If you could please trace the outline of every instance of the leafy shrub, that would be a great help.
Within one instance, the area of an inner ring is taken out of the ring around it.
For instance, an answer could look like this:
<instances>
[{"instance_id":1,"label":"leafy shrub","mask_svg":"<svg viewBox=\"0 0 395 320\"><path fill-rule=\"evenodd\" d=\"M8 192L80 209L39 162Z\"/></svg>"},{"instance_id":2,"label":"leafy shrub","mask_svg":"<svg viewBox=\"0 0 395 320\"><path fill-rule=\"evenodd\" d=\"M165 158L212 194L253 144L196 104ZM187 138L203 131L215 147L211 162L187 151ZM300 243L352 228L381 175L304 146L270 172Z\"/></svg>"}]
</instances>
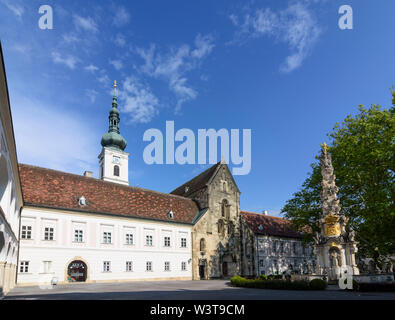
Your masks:
<instances>
[{"instance_id":1,"label":"leafy shrub","mask_svg":"<svg viewBox=\"0 0 395 320\"><path fill-rule=\"evenodd\" d=\"M358 282L354 280L353 281L353 290L355 291L359 291L360 290L360 286Z\"/></svg>"},{"instance_id":2,"label":"leafy shrub","mask_svg":"<svg viewBox=\"0 0 395 320\"><path fill-rule=\"evenodd\" d=\"M260 280L268 280L268 276L264 275L266 274L261 274L259 277Z\"/></svg>"},{"instance_id":3,"label":"leafy shrub","mask_svg":"<svg viewBox=\"0 0 395 320\"><path fill-rule=\"evenodd\" d=\"M327 287L327 282L321 279L314 279L309 282L309 286L311 290L325 290Z\"/></svg>"},{"instance_id":4,"label":"leafy shrub","mask_svg":"<svg viewBox=\"0 0 395 320\"><path fill-rule=\"evenodd\" d=\"M256 279L247 279L239 276L235 276L231 278L231 284L238 287L256 288L265 289L269 289L292 290L324 290L326 287L326 282L324 288L320 282L320 287L314 287L313 289L308 281L287 281L275 279L260 279L262 278Z\"/></svg>"}]
</instances>

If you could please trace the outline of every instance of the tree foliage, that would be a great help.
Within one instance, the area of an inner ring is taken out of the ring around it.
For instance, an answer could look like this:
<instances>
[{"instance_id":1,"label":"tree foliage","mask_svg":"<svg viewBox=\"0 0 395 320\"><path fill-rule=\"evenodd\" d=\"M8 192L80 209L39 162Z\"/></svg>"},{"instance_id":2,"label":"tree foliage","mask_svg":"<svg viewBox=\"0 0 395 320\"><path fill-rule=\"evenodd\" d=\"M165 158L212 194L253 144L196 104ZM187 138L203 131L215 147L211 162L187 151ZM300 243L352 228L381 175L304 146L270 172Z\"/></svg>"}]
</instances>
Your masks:
<instances>
[{"instance_id":1,"label":"tree foliage","mask_svg":"<svg viewBox=\"0 0 395 320\"><path fill-rule=\"evenodd\" d=\"M356 239L359 243L359 250L362 255L374 256L378 251L380 255L395 254L395 185L394 181L395 171L395 108L383 109L378 105L373 105L369 108L360 105L358 114L354 116L349 115L341 124L337 123L328 137L330 138L330 146L327 151L331 153L336 179L336 183L339 188L338 196L344 213L348 217L356 232ZM318 154L316 162L312 164L312 170L299 191L294 194L292 199L288 200L282 210L286 217L293 220L294 225L299 228L308 224L313 231L318 231L317 224L321 210L320 192L321 188L321 174ZM395 91L392 91L393 102L395 106ZM306 236L306 240L311 240L311 232Z\"/></svg>"}]
</instances>

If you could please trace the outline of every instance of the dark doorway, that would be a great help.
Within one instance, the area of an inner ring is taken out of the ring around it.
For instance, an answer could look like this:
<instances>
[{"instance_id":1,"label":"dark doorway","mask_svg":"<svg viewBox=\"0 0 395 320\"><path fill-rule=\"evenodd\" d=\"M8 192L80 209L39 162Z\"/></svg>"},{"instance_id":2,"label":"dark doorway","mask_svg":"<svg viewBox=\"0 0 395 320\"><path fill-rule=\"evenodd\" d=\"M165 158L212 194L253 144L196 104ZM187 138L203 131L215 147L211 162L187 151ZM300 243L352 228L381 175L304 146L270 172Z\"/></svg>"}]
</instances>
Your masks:
<instances>
[{"instance_id":1,"label":"dark doorway","mask_svg":"<svg viewBox=\"0 0 395 320\"><path fill-rule=\"evenodd\" d=\"M224 277L227 277L228 275L228 266L227 262L223 262L222 267L222 272Z\"/></svg>"},{"instance_id":2,"label":"dark doorway","mask_svg":"<svg viewBox=\"0 0 395 320\"><path fill-rule=\"evenodd\" d=\"M205 278L205 266L203 265L199 265L199 275L201 280L204 280Z\"/></svg>"},{"instance_id":3,"label":"dark doorway","mask_svg":"<svg viewBox=\"0 0 395 320\"><path fill-rule=\"evenodd\" d=\"M76 261L71 262L68 267L68 281L71 282L85 282L87 278L87 268L86 264L82 261L78 260L74 260Z\"/></svg>"}]
</instances>

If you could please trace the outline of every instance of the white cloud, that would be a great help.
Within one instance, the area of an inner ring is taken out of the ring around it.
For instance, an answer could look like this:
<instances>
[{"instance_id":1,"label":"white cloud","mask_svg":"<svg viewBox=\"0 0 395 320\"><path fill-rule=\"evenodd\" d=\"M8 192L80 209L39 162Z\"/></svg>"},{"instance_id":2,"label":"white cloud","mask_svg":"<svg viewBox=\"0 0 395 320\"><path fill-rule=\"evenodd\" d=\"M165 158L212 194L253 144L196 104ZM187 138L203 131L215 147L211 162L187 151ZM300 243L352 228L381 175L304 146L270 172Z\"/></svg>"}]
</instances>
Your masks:
<instances>
[{"instance_id":1,"label":"white cloud","mask_svg":"<svg viewBox=\"0 0 395 320\"><path fill-rule=\"evenodd\" d=\"M113 40L115 44L121 47L124 47L126 43L126 41L125 37L121 34L119 32Z\"/></svg>"},{"instance_id":2,"label":"white cloud","mask_svg":"<svg viewBox=\"0 0 395 320\"><path fill-rule=\"evenodd\" d=\"M91 103L94 103L96 99L96 97L98 94L98 92L96 90L92 89L86 89L85 92L89 99L90 99Z\"/></svg>"},{"instance_id":3,"label":"white cloud","mask_svg":"<svg viewBox=\"0 0 395 320\"><path fill-rule=\"evenodd\" d=\"M21 162L59 170L81 174L86 170L96 171L97 165L98 139L100 133L85 120L76 116L71 112L70 114L53 105L46 105L41 101L29 99L24 95L15 95L13 101L13 116L18 154L18 160Z\"/></svg>"},{"instance_id":4,"label":"white cloud","mask_svg":"<svg viewBox=\"0 0 395 320\"><path fill-rule=\"evenodd\" d=\"M144 65L141 66L141 71L154 78L164 79L168 84L170 90L175 94L177 101L175 111L178 112L186 101L192 100L197 97L198 92L187 84L188 80L186 74L197 67L202 59L210 54L214 46L212 35L201 36L199 33L195 39L195 47L191 49L189 45L183 44L177 48L173 48L166 54L159 53L155 45L151 45L150 48L145 50L137 47L137 52L144 61Z\"/></svg>"},{"instance_id":5,"label":"white cloud","mask_svg":"<svg viewBox=\"0 0 395 320\"><path fill-rule=\"evenodd\" d=\"M279 69L284 72L290 72L301 66L303 62L309 54L317 41L322 31L317 22L312 12L309 10L307 5L301 2L297 2L289 5L285 10L274 12L269 8L256 10L253 14L245 14L242 24L233 14L230 18L233 24L239 28L237 35L240 38L246 37L257 38L264 36L271 36L282 42L286 43L292 52L285 60Z\"/></svg>"},{"instance_id":6,"label":"white cloud","mask_svg":"<svg viewBox=\"0 0 395 320\"><path fill-rule=\"evenodd\" d=\"M74 34L64 34L62 37L64 42L67 44L73 43L75 42L79 42L81 39Z\"/></svg>"},{"instance_id":7,"label":"white cloud","mask_svg":"<svg viewBox=\"0 0 395 320\"><path fill-rule=\"evenodd\" d=\"M153 94L148 86L145 86L139 82L137 78L133 77L127 77L123 83L122 88L118 94L121 101L121 111L129 115L129 121L133 123L147 123L151 121L153 117L157 114L157 109L159 102L155 95Z\"/></svg>"},{"instance_id":8,"label":"white cloud","mask_svg":"<svg viewBox=\"0 0 395 320\"><path fill-rule=\"evenodd\" d=\"M56 52L52 52L52 56L53 62L59 64L63 64L70 68L71 69L75 69L76 64L79 62L79 59L71 55L66 56L62 56L60 53Z\"/></svg>"},{"instance_id":9,"label":"white cloud","mask_svg":"<svg viewBox=\"0 0 395 320\"><path fill-rule=\"evenodd\" d=\"M104 70L101 70L101 75L96 78L98 82L102 84L105 87L109 87L111 83L110 79L107 74L106 74Z\"/></svg>"},{"instance_id":10,"label":"white cloud","mask_svg":"<svg viewBox=\"0 0 395 320\"><path fill-rule=\"evenodd\" d=\"M117 9L116 7L114 15L113 20L113 24L119 27L120 27L130 22L130 15L126 9L122 6L117 6Z\"/></svg>"},{"instance_id":11,"label":"white cloud","mask_svg":"<svg viewBox=\"0 0 395 320\"><path fill-rule=\"evenodd\" d=\"M119 70L123 68L123 64L121 60L109 60L109 64L113 65L113 67L117 70Z\"/></svg>"},{"instance_id":12,"label":"white cloud","mask_svg":"<svg viewBox=\"0 0 395 320\"><path fill-rule=\"evenodd\" d=\"M13 12L13 14L17 16L19 18L23 15L24 11L24 8L20 5L15 3L15 1L5 0L0 0L0 2L4 4L9 10Z\"/></svg>"},{"instance_id":13,"label":"white cloud","mask_svg":"<svg viewBox=\"0 0 395 320\"><path fill-rule=\"evenodd\" d=\"M31 51L31 47L25 44L23 44L19 43L12 46L11 49L19 53L24 55L29 56Z\"/></svg>"},{"instance_id":14,"label":"white cloud","mask_svg":"<svg viewBox=\"0 0 395 320\"><path fill-rule=\"evenodd\" d=\"M94 20L90 17L85 18L77 15L74 15L73 18L74 24L77 28L78 29L83 29L83 30L95 33L99 30L98 29L97 25Z\"/></svg>"},{"instance_id":15,"label":"white cloud","mask_svg":"<svg viewBox=\"0 0 395 320\"><path fill-rule=\"evenodd\" d=\"M96 66L92 64L89 65L83 68L85 69L85 70L90 72L93 73L98 70L100 69Z\"/></svg>"},{"instance_id":16,"label":"white cloud","mask_svg":"<svg viewBox=\"0 0 395 320\"><path fill-rule=\"evenodd\" d=\"M199 33L195 39L195 43L196 49L192 50L191 55L193 56L192 57L200 59L207 55L211 53L211 52L214 47L213 41L213 37L210 35L202 36Z\"/></svg>"}]
</instances>

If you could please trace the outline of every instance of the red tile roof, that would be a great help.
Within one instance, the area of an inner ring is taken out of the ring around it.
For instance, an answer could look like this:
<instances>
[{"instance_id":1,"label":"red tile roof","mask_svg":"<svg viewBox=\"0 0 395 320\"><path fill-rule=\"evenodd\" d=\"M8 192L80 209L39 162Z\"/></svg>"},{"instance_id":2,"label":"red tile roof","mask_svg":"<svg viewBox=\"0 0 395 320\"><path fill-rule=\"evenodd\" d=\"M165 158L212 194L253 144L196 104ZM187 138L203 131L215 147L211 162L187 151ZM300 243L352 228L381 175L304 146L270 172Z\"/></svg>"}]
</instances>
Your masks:
<instances>
[{"instance_id":1,"label":"red tile roof","mask_svg":"<svg viewBox=\"0 0 395 320\"><path fill-rule=\"evenodd\" d=\"M38 206L61 209L83 211L91 213L111 214L115 215L184 223L191 224L198 212L198 208L196 204L193 200L175 195L167 194L135 187L126 186L89 177L82 176L24 164L19 164L19 168L24 201L26 205ZM84 196L86 200L86 206L79 206L79 197ZM174 219L168 218L168 213L171 209L174 214Z\"/></svg>"},{"instance_id":2,"label":"red tile roof","mask_svg":"<svg viewBox=\"0 0 395 320\"><path fill-rule=\"evenodd\" d=\"M186 197L195 192L205 187L218 168L221 164L221 162L218 162L218 163L212 166L197 176L182 185L171 192L170 193L172 194ZM186 192L186 188L187 186L187 190Z\"/></svg>"},{"instance_id":3,"label":"red tile roof","mask_svg":"<svg viewBox=\"0 0 395 320\"><path fill-rule=\"evenodd\" d=\"M301 238L301 234L293 229L292 229L291 225L291 221L283 218L265 215L263 214L249 212L245 211L241 211L242 216L249 226L252 231L256 234L284 237Z\"/></svg>"}]
</instances>

